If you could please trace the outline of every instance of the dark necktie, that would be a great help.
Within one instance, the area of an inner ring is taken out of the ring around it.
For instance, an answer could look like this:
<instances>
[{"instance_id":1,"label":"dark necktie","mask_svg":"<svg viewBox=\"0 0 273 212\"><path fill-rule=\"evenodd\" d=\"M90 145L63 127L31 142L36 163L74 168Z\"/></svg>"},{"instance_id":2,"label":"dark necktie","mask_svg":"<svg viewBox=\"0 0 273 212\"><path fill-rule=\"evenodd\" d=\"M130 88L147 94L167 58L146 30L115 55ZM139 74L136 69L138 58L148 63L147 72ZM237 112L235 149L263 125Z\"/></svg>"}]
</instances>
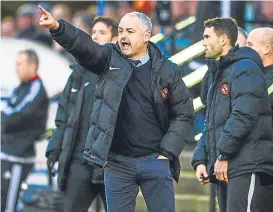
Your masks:
<instances>
[{"instance_id":1,"label":"dark necktie","mask_svg":"<svg viewBox=\"0 0 273 212\"><path fill-rule=\"evenodd\" d=\"M139 60L135 60L129 59L132 64L133 62L134 66L138 66L136 65L141 64L141 61Z\"/></svg>"}]
</instances>

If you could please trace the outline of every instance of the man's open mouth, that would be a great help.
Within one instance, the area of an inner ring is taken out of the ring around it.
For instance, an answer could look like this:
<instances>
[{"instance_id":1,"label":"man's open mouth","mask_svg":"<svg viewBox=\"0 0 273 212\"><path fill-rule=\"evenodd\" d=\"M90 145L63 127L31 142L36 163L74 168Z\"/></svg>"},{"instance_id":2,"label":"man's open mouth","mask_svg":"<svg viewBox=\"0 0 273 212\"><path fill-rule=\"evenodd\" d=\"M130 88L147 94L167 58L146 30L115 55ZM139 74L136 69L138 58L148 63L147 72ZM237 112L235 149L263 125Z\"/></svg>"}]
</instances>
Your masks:
<instances>
[{"instance_id":1,"label":"man's open mouth","mask_svg":"<svg viewBox=\"0 0 273 212\"><path fill-rule=\"evenodd\" d=\"M122 41L121 44L122 49L125 50L129 49L131 46L132 45L128 42L126 42Z\"/></svg>"}]
</instances>

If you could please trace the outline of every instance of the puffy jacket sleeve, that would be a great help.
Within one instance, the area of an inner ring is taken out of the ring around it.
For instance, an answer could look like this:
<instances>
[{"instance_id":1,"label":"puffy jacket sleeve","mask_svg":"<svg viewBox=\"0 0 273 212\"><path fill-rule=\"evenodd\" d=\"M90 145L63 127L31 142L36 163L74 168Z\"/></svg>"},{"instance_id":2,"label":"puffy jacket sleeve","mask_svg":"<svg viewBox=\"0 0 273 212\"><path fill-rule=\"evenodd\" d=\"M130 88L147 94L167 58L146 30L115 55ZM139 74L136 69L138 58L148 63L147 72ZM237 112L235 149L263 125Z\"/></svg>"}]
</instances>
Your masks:
<instances>
[{"instance_id":1,"label":"puffy jacket sleeve","mask_svg":"<svg viewBox=\"0 0 273 212\"><path fill-rule=\"evenodd\" d=\"M271 105L272 117L272 125L273 123L273 70L268 73L266 75L267 84L268 88L268 92Z\"/></svg>"},{"instance_id":2,"label":"puffy jacket sleeve","mask_svg":"<svg viewBox=\"0 0 273 212\"><path fill-rule=\"evenodd\" d=\"M202 133L202 135L200 139L197 144L196 148L195 148L191 164L195 170L198 165L202 164L206 165L207 161L207 157L206 142L205 137L206 139L206 133L205 128Z\"/></svg>"},{"instance_id":3,"label":"puffy jacket sleeve","mask_svg":"<svg viewBox=\"0 0 273 212\"><path fill-rule=\"evenodd\" d=\"M207 102L207 96L209 88L211 84L210 83L209 76L210 78L210 73L211 72L207 71L203 78L203 79L201 83L200 95L201 101L205 106L207 104L206 100Z\"/></svg>"},{"instance_id":4,"label":"puffy jacket sleeve","mask_svg":"<svg viewBox=\"0 0 273 212\"><path fill-rule=\"evenodd\" d=\"M60 25L58 29L53 31L50 31L53 39L74 56L77 62L88 70L98 75L102 74L108 67L111 53L111 48L107 45L100 45L94 42L88 34L75 27L64 20L59 20Z\"/></svg>"},{"instance_id":5,"label":"puffy jacket sleeve","mask_svg":"<svg viewBox=\"0 0 273 212\"><path fill-rule=\"evenodd\" d=\"M269 96L271 104L272 118L272 126L273 124L273 91L272 93L271 92ZM271 88L273 90L273 85L272 83Z\"/></svg>"},{"instance_id":6,"label":"puffy jacket sleeve","mask_svg":"<svg viewBox=\"0 0 273 212\"><path fill-rule=\"evenodd\" d=\"M243 138L252 130L259 118L259 116L262 112L262 105L264 104L263 100L267 94L266 82L263 73L261 69L257 64L250 60L246 60L237 66L238 71L235 71L231 88L231 113L229 119L227 120L223 130L217 143L218 154L221 152L227 153L231 157L237 153L240 149L242 142Z\"/></svg>"},{"instance_id":7,"label":"puffy jacket sleeve","mask_svg":"<svg viewBox=\"0 0 273 212\"><path fill-rule=\"evenodd\" d=\"M192 133L194 121L194 115L193 102L190 96L190 94L186 86L181 77L181 72L174 65L173 70L174 68L174 75L172 84L169 87L169 112L170 124L167 132L163 138L160 145L161 149L177 157L180 155L186 142L188 141L192 141L193 137Z\"/></svg>"},{"instance_id":8,"label":"puffy jacket sleeve","mask_svg":"<svg viewBox=\"0 0 273 212\"><path fill-rule=\"evenodd\" d=\"M46 151L46 157L48 157L51 151L61 151L61 148L63 140L64 133L66 128L67 120L69 115L68 112L69 98L72 86L73 73L72 73L69 78L63 91L60 97L59 104L58 102L58 107L55 120L56 129L54 129L52 136L49 141Z\"/></svg>"}]
</instances>

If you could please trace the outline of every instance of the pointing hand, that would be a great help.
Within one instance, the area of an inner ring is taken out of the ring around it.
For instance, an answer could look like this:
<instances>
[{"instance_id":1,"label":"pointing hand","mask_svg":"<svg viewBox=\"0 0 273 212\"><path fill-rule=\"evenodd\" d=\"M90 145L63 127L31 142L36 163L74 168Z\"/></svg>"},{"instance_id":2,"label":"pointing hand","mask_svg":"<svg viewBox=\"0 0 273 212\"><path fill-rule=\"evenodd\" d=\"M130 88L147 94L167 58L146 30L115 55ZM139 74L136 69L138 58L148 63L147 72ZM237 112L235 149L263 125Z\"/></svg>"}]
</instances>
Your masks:
<instances>
[{"instance_id":1,"label":"pointing hand","mask_svg":"<svg viewBox=\"0 0 273 212\"><path fill-rule=\"evenodd\" d=\"M51 14L47 11L41 6L40 5L38 6L42 13L42 15L40 19L39 25L50 30L54 30L58 29L59 25L59 22L54 19Z\"/></svg>"}]
</instances>

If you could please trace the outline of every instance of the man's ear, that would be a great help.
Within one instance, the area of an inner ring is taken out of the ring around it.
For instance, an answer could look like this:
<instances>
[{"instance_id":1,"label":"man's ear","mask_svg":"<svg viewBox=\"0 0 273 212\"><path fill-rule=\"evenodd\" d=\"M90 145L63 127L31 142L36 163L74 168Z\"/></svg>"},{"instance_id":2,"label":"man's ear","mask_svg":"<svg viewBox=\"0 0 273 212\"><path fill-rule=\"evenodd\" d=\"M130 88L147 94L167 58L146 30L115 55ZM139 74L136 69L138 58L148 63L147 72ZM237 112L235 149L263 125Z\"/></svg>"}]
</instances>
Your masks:
<instances>
[{"instance_id":1,"label":"man's ear","mask_svg":"<svg viewBox=\"0 0 273 212\"><path fill-rule=\"evenodd\" d=\"M263 51L262 53L265 55L267 55L271 52L269 51L273 48L268 44L266 44L263 48L262 52Z\"/></svg>"},{"instance_id":2,"label":"man's ear","mask_svg":"<svg viewBox=\"0 0 273 212\"><path fill-rule=\"evenodd\" d=\"M151 36L151 31L146 31L144 34L144 41L147 42L150 40Z\"/></svg>"},{"instance_id":3,"label":"man's ear","mask_svg":"<svg viewBox=\"0 0 273 212\"><path fill-rule=\"evenodd\" d=\"M224 33L220 38L220 42L221 46L225 46L227 43L228 38L227 37Z\"/></svg>"},{"instance_id":4,"label":"man's ear","mask_svg":"<svg viewBox=\"0 0 273 212\"><path fill-rule=\"evenodd\" d=\"M119 37L115 36L113 37L112 38L111 43L116 44L118 40L118 38Z\"/></svg>"}]
</instances>

